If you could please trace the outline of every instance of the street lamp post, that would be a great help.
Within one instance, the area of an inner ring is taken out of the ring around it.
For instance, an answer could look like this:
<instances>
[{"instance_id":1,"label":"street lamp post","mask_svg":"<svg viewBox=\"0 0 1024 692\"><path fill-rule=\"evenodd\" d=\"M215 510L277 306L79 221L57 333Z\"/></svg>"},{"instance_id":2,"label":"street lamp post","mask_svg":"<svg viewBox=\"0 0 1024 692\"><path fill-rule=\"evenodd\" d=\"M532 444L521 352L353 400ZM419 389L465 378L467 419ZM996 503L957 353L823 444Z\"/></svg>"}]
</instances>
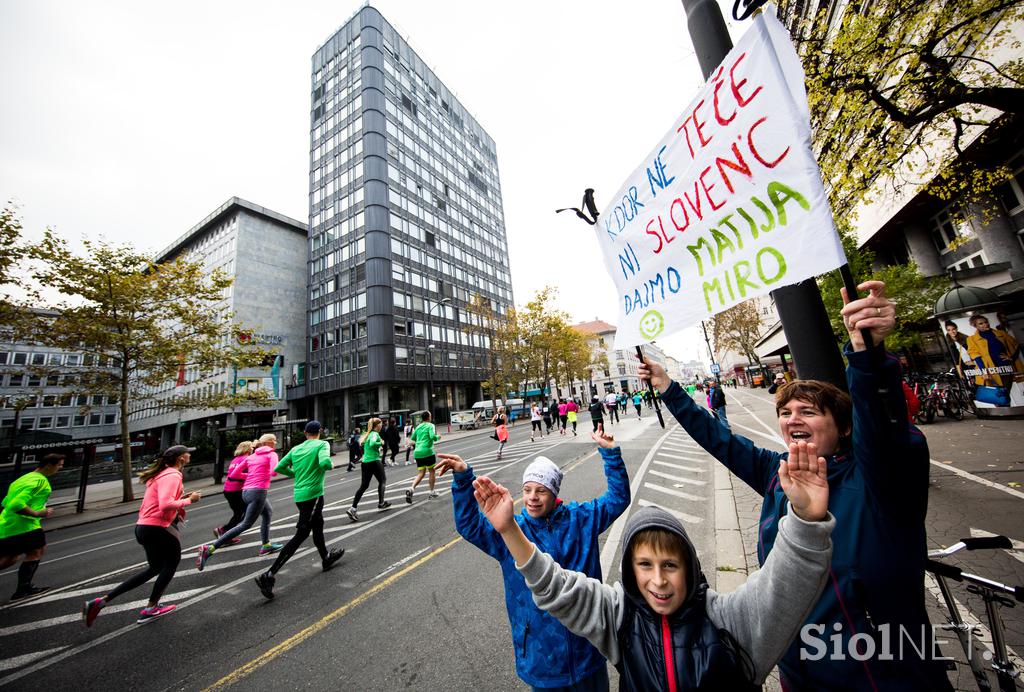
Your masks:
<instances>
[{"instance_id":1,"label":"street lamp post","mask_svg":"<svg viewBox=\"0 0 1024 692\"><path fill-rule=\"evenodd\" d=\"M431 317L434 310L442 305L451 303L451 298L445 298L435 303L427 312L427 338L428 344L427 348L428 366L428 387L429 391L428 404L428 409L433 421L435 412L434 409L433 364L433 357L432 350L436 347L432 343Z\"/></svg>"}]
</instances>

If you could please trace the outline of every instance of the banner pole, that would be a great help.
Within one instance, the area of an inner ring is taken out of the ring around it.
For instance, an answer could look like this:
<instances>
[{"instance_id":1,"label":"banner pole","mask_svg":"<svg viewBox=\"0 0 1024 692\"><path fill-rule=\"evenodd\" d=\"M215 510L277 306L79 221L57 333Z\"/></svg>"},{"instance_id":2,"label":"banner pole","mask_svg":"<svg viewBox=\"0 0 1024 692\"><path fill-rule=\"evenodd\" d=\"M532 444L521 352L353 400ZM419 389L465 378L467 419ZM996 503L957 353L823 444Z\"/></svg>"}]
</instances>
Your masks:
<instances>
[{"instance_id":1,"label":"banner pole","mask_svg":"<svg viewBox=\"0 0 1024 692\"><path fill-rule=\"evenodd\" d=\"M650 392L659 423L663 429L666 427L659 403L659 400L655 393L652 381L648 379L646 379L649 393ZM644 357L640 346L636 345L636 352L641 363L644 363Z\"/></svg>"}]
</instances>

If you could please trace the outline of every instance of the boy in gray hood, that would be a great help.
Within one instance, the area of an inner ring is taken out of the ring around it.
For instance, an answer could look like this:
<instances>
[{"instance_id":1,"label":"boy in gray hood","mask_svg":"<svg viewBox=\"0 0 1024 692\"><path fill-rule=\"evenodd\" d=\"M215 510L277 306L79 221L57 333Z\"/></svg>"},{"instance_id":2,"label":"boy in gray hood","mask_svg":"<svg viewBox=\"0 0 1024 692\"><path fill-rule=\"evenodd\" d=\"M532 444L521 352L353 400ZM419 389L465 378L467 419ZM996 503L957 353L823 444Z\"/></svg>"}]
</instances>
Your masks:
<instances>
[{"instance_id":1,"label":"boy in gray hood","mask_svg":"<svg viewBox=\"0 0 1024 692\"><path fill-rule=\"evenodd\" d=\"M620 672L620 690L753 690L759 687L793 639L823 589L831 556L831 533L836 520L827 512L828 492L824 459L817 456L815 444L792 443L789 458L781 463L778 476L791 505L789 513L780 524L779 539L763 567L734 592L720 595L708 587L694 548L680 522L663 510L652 506L635 511L626 524L621 572L624 580L612 586L561 567L528 540L513 518L510 491L484 476L474 481L475 497L483 513L504 540L539 608L552 614L571 631L590 640Z\"/></svg>"}]
</instances>

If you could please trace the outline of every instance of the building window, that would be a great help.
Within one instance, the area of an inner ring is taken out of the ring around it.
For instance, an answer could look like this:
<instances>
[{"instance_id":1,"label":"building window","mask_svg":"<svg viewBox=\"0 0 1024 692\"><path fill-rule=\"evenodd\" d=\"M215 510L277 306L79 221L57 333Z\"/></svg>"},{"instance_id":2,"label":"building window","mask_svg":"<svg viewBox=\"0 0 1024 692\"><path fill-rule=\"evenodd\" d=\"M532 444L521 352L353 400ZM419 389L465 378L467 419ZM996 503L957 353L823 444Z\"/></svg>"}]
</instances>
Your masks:
<instances>
[{"instance_id":1,"label":"building window","mask_svg":"<svg viewBox=\"0 0 1024 692\"><path fill-rule=\"evenodd\" d=\"M956 264L951 266L950 269L957 271L967 270L973 268L981 267L987 264L984 250L973 254L965 258Z\"/></svg>"},{"instance_id":2,"label":"building window","mask_svg":"<svg viewBox=\"0 0 1024 692\"><path fill-rule=\"evenodd\" d=\"M89 416L89 425L92 426L101 425L102 415L99 413L91 413Z\"/></svg>"},{"instance_id":3,"label":"building window","mask_svg":"<svg viewBox=\"0 0 1024 692\"><path fill-rule=\"evenodd\" d=\"M997 188L996 193L1005 210L1011 215L1017 213L1024 211L1024 166L1018 166L1014 171L1011 179Z\"/></svg>"},{"instance_id":4,"label":"building window","mask_svg":"<svg viewBox=\"0 0 1024 692\"><path fill-rule=\"evenodd\" d=\"M943 210L932 218L930 233L933 242L938 252L943 253L951 250L950 246L957 238L962 237L967 229L965 224L957 217L957 210L951 206Z\"/></svg>"},{"instance_id":5,"label":"building window","mask_svg":"<svg viewBox=\"0 0 1024 692\"><path fill-rule=\"evenodd\" d=\"M4 365L8 363L9 353L10 352L0 352L0 365Z\"/></svg>"},{"instance_id":6,"label":"building window","mask_svg":"<svg viewBox=\"0 0 1024 692\"><path fill-rule=\"evenodd\" d=\"M56 426L54 427L61 428L65 428L69 427L70 421L70 416L57 416L56 421Z\"/></svg>"},{"instance_id":7,"label":"building window","mask_svg":"<svg viewBox=\"0 0 1024 692\"><path fill-rule=\"evenodd\" d=\"M32 353L31 364L35 366L38 365L45 365L46 354L40 353Z\"/></svg>"},{"instance_id":8,"label":"building window","mask_svg":"<svg viewBox=\"0 0 1024 692\"><path fill-rule=\"evenodd\" d=\"M53 427L53 416L43 416L38 419L38 429L48 429Z\"/></svg>"},{"instance_id":9,"label":"building window","mask_svg":"<svg viewBox=\"0 0 1024 692\"><path fill-rule=\"evenodd\" d=\"M104 424L109 425L115 424L117 421L117 413L108 413L104 415ZM269 377L264 379L270 379Z\"/></svg>"},{"instance_id":10,"label":"building window","mask_svg":"<svg viewBox=\"0 0 1024 692\"><path fill-rule=\"evenodd\" d=\"M27 363L28 354L23 352L17 352L13 354L13 365L26 365Z\"/></svg>"},{"instance_id":11,"label":"building window","mask_svg":"<svg viewBox=\"0 0 1024 692\"><path fill-rule=\"evenodd\" d=\"M80 427L85 425L85 415L75 415L73 418L73 427Z\"/></svg>"}]
</instances>

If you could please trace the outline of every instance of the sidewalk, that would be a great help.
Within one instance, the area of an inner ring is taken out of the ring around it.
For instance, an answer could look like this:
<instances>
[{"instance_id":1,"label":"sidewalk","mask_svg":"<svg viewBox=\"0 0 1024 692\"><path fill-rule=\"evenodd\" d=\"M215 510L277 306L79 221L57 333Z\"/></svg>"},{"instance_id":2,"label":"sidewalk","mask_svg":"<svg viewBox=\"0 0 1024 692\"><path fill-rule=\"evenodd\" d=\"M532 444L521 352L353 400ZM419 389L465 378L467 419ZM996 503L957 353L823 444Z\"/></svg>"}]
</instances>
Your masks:
<instances>
[{"instance_id":1,"label":"sidewalk","mask_svg":"<svg viewBox=\"0 0 1024 692\"><path fill-rule=\"evenodd\" d=\"M114 517L137 514L145 491L145 485L136 478L133 485L135 500L127 503L121 501L123 489L121 480L90 484L87 488L85 511L76 514L74 501L54 507L54 515L45 521L45 530L49 532L91 523ZM215 484L212 476L185 481L185 492L198 491L206 497L223 493L223 485ZM453 430L449 433L446 425L438 425L438 430L444 442L491 434L493 429L488 427L471 430ZM77 487L55 491L51 496L51 501L64 501L77 499ZM347 449L331 456L336 468L349 462ZM287 480L283 477L276 477L272 482ZM518 421L516 428L525 423ZM404 449L398 456L404 456ZM529 426L529 420L524 425Z\"/></svg>"}]
</instances>

